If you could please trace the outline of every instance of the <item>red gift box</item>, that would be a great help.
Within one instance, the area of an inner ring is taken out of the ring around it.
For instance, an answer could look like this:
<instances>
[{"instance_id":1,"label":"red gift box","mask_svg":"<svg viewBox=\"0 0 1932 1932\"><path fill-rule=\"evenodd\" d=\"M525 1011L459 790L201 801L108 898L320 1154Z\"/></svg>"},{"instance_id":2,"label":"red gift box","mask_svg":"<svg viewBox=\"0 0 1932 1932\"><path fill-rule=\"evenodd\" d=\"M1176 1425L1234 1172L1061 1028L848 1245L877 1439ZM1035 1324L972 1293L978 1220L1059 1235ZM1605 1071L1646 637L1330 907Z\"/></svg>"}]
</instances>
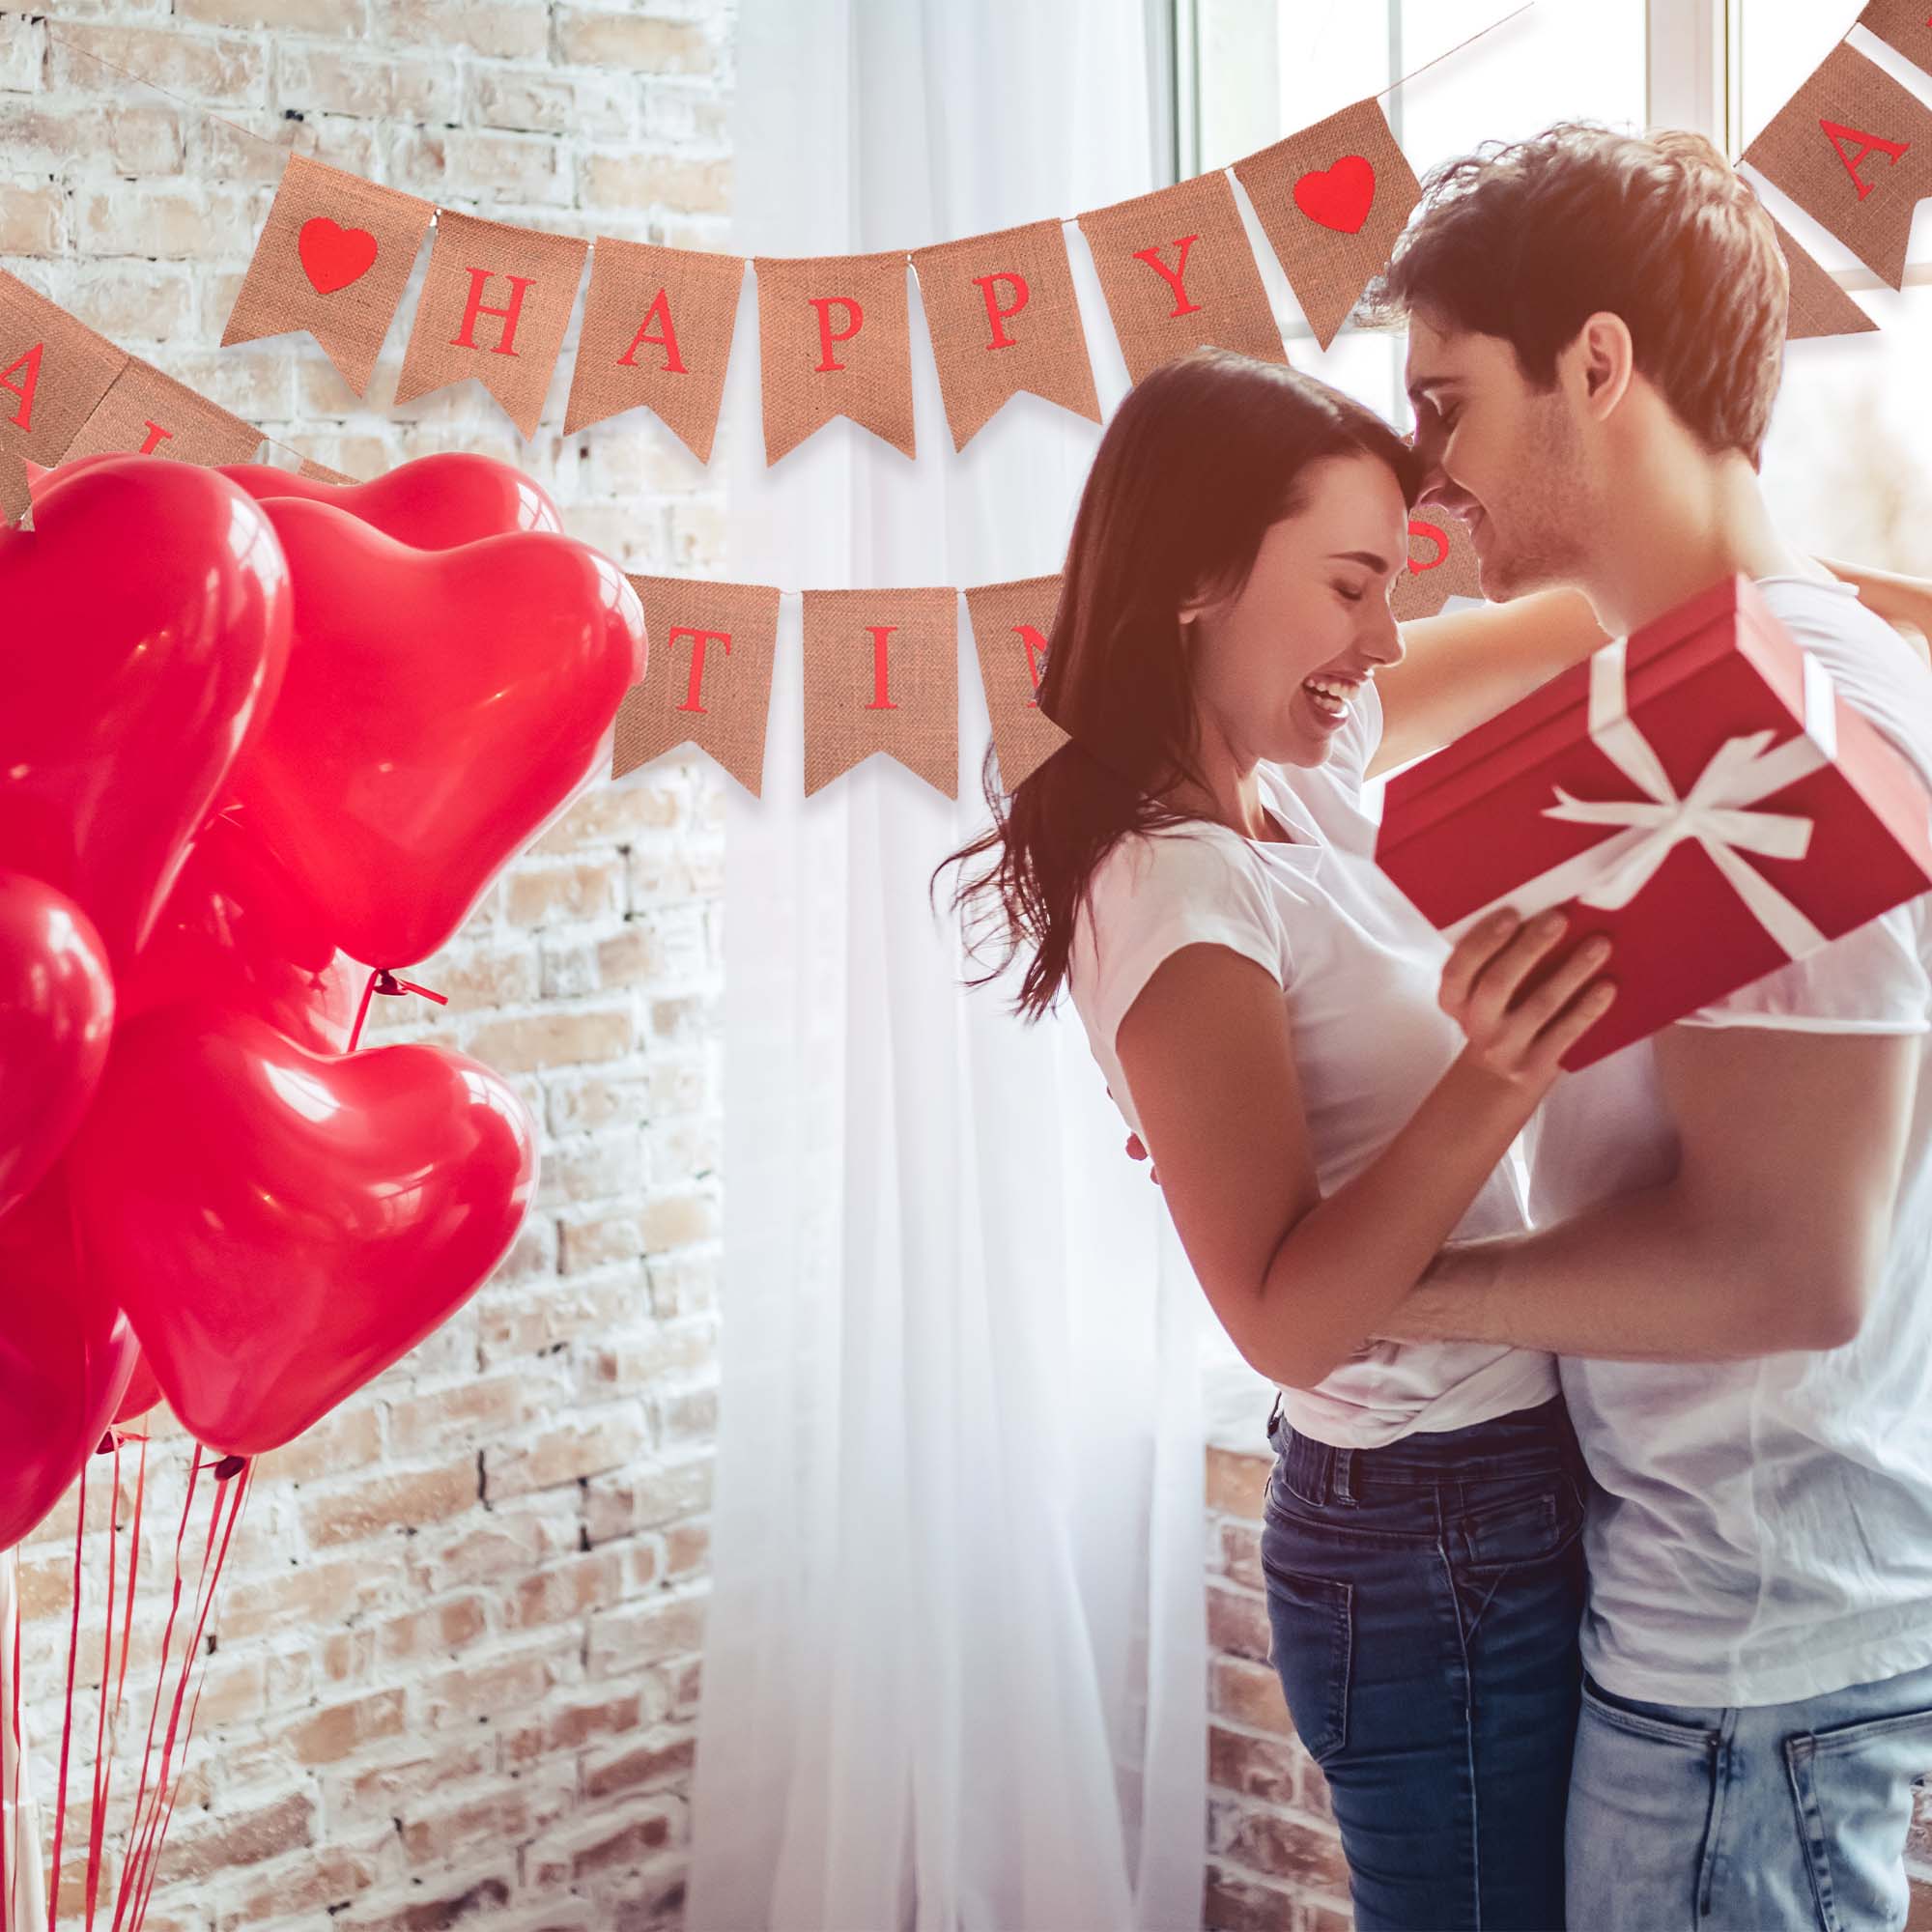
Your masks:
<instances>
[{"instance_id":1,"label":"red gift box","mask_svg":"<svg viewBox=\"0 0 1932 1932\"><path fill-rule=\"evenodd\" d=\"M1569 933L1537 969L1538 981L1594 933L1613 941L1605 971L1619 986L1614 1004L1562 1057L1576 1070L1804 955L1932 887L1932 803L1907 757L1837 697L1827 670L1782 628L1748 577L1726 579L1547 682L1509 709L1388 781L1376 858L1407 897L1452 941L1499 904L1529 918L1552 905L1570 910Z\"/></svg>"}]
</instances>

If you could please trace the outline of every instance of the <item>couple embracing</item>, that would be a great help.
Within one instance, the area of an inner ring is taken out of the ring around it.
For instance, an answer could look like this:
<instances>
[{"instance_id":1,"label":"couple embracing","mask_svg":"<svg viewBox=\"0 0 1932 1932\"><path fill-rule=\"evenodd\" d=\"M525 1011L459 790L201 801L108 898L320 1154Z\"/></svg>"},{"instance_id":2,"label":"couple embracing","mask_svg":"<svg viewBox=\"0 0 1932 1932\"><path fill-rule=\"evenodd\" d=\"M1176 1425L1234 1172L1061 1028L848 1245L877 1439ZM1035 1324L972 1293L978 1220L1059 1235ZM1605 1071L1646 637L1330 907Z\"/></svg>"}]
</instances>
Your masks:
<instances>
[{"instance_id":1,"label":"couple embracing","mask_svg":"<svg viewBox=\"0 0 1932 1932\"><path fill-rule=\"evenodd\" d=\"M1816 562L1778 533L1760 493L1759 457L1782 368L1789 281L1773 224L1749 188L1700 136L1566 125L1437 169L1364 314L1406 325L1414 439L1298 372L1205 350L1148 375L1109 422L1075 518L1039 704L1071 737L1004 802L988 772L990 869L960 888L1028 958L1019 1010L1037 1018L1065 987L1213 1310L1249 1363L1278 1386L1261 1546L1275 1666L1298 1735L1326 1775L1361 1928L1901 1928L1913 1778L1932 1762L1932 895L1574 1074L1557 1060L1616 996L1617 959L1586 949L1539 978L1566 920L1501 915L1449 946L1377 867L1364 782L1446 744L1604 644L1742 571L1803 650L1932 786L1932 668L1892 623L1925 586ZM1398 625L1389 607L1414 508L1434 502L1468 520L1488 606Z\"/></svg>"}]
</instances>

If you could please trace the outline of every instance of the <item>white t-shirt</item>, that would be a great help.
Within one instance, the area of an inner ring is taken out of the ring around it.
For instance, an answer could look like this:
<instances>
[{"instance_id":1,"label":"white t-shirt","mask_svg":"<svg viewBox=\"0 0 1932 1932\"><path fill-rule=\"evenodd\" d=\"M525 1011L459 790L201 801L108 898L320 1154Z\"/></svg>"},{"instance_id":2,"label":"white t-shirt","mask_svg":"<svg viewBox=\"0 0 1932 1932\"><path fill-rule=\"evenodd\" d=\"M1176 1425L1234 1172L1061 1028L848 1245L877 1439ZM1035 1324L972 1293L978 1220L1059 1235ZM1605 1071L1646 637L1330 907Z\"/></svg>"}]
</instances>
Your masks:
<instances>
[{"instance_id":1,"label":"white t-shirt","mask_svg":"<svg viewBox=\"0 0 1932 1932\"><path fill-rule=\"evenodd\" d=\"M1561 1357L1562 1383L1583 1452L1605 1494L1592 1496L1585 1540L1591 1586L1582 1640L1585 1667L1615 1694L1691 1705L1758 1705L1807 1697L1932 1663L1932 895L1923 895L1682 1022L1921 1036L1918 1094L1886 1269L1859 1336L1842 1348L1727 1362L1654 1363ZM1676 1165L1676 1133L1658 1091L1653 1041L1639 1041L1558 1082L1528 1129L1532 1213L1539 1224L1571 1215L1605 1197L1666 1179ZM1767 602L1796 640L1829 669L1841 698L1908 753L1932 787L1932 670L1845 585L1775 576L1757 581Z\"/></svg>"},{"instance_id":2,"label":"white t-shirt","mask_svg":"<svg viewBox=\"0 0 1932 1932\"><path fill-rule=\"evenodd\" d=\"M1251 839L1216 822L1196 822L1121 838L1094 870L1092 920L1082 906L1069 957L1069 994L1122 1115L1136 1133L1141 1124L1113 1046L1120 1022L1159 963L1183 946L1212 940L1259 961L1283 988L1320 1186L1328 1195L1379 1154L1461 1052L1464 1037L1436 1002L1446 943L1374 863L1376 821L1362 810L1362 777L1382 730L1381 699L1371 682L1335 736L1322 767L1259 766L1263 801L1295 835L1293 844ZM1283 1389L1282 1408L1297 1431L1337 1446L1378 1446L1412 1432L1456 1429L1551 1399L1559 1386L1548 1353L1468 1342L1410 1344L1378 1341L1367 1345L1311 1390ZM1521 1152L1513 1147L1455 1231L1461 1239L1522 1232L1527 1223Z\"/></svg>"}]
</instances>

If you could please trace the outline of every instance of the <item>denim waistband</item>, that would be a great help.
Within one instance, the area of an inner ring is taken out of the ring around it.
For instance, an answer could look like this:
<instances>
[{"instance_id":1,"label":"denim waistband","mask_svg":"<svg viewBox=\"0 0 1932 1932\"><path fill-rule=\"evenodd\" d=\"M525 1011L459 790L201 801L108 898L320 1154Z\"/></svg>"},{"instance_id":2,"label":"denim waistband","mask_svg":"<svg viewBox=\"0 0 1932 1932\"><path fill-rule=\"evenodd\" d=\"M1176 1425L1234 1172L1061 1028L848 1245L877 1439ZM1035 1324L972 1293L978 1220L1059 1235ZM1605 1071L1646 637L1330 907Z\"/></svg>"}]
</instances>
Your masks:
<instances>
[{"instance_id":1,"label":"denim waistband","mask_svg":"<svg viewBox=\"0 0 1932 1932\"><path fill-rule=\"evenodd\" d=\"M1347 1499L1378 1490L1431 1490L1475 1480L1552 1474L1565 1468L1581 1476L1582 1459L1564 1400L1559 1394L1537 1406L1448 1431L1415 1432L1381 1446L1355 1448L1326 1444L1295 1431L1281 1412L1279 1395L1269 1420L1268 1438L1283 1464L1285 1480L1295 1493L1315 1500Z\"/></svg>"}]
</instances>

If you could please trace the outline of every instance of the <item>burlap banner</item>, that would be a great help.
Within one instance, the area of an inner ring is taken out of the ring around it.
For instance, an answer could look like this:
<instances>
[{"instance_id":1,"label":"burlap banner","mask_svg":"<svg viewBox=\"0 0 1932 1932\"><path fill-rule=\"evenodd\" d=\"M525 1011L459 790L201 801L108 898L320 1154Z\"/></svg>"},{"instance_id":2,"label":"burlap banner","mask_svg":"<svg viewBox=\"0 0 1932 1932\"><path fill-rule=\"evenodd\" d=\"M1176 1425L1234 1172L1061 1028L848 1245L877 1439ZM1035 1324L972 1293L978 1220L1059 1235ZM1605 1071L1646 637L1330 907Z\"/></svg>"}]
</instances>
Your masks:
<instances>
[{"instance_id":1,"label":"burlap banner","mask_svg":"<svg viewBox=\"0 0 1932 1932\"><path fill-rule=\"evenodd\" d=\"M1865 28L1927 72L1932 74L1932 8L1918 0L1869 0L1855 24Z\"/></svg>"},{"instance_id":2,"label":"burlap banner","mask_svg":"<svg viewBox=\"0 0 1932 1932\"><path fill-rule=\"evenodd\" d=\"M909 257L902 250L854 257L755 258L766 461L769 468L835 416L843 414L911 458L915 455L906 276Z\"/></svg>"},{"instance_id":3,"label":"burlap banner","mask_svg":"<svg viewBox=\"0 0 1932 1932\"><path fill-rule=\"evenodd\" d=\"M58 462L113 385L128 360L127 353L95 332L29 284L0 269L0 448L47 468Z\"/></svg>"},{"instance_id":4,"label":"burlap banner","mask_svg":"<svg viewBox=\"0 0 1932 1932\"><path fill-rule=\"evenodd\" d=\"M639 405L649 408L702 463L710 460L746 266L742 258L639 243L597 236L564 426L566 436Z\"/></svg>"},{"instance_id":5,"label":"burlap banner","mask_svg":"<svg viewBox=\"0 0 1932 1932\"><path fill-rule=\"evenodd\" d=\"M965 593L1002 783L1009 793L1065 742L1067 735L1037 707L1037 689L1045 668L1048 643L1063 579L1056 574L968 588Z\"/></svg>"},{"instance_id":6,"label":"burlap banner","mask_svg":"<svg viewBox=\"0 0 1932 1932\"><path fill-rule=\"evenodd\" d=\"M1397 143L1378 100L1359 100L1322 121L1234 164L1234 172L1247 194L1321 348L1326 350L1371 277L1384 266L1420 195L1419 183Z\"/></svg>"},{"instance_id":7,"label":"burlap banner","mask_svg":"<svg viewBox=\"0 0 1932 1932\"><path fill-rule=\"evenodd\" d=\"M1895 289L1902 289L1909 238L1918 202L1932 189L1932 111L1859 50L1844 43L1838 44L1742 156Z\"/></svg>"},{"instance_id":8,"label":"burlap banner","mask_svg":"<svg viewBox=\"0 0 1932 1932\"><path fill-rule=\"evenodd\" d=\"M442 211L396 391L398 405L472 375L483 384L527 440L535 436L590 244L582 241Z\"/></svg>"},{"instance_id":9,"label":"burlap banner","mask_svg":"<svg viewBox=\"0 0 1932 1932\"><path fill-rule=\"evenodd\" d=\"M961 449L1013 394L1026 390L1097 423L1102 419L1061 222L1049 220L914 251L912 256L955 452Z\"/></svg>"},{"instance_id":10,"label":"burlap banner","mask_svg":"<svg viewBox=\"0 0 1932 1932\"><path fill-rule=\"evenodd\" d=\"M31 507L30 485L24 460L15 447L0 440L0 523L9 527L17 525L30 514Z\"/></svg>"},{"instance_id":11,"label":"burlap banner","mask_svg":"<svg viewBox=\"0 0 1932 1932\"><path fill-rule=\"evenodd\" d=\"M643 604L649 646L645 680L627 693L617 716L611 776L617 778L690 741L710 754L754 797L760 796L781 591L772 586L626 574Z\"/></svg>"},{"instance_id":12,"label":"burlap banner","mask_svg":"<svg viewBox=\"0 0 1932 1932\"><path fill-rule=\"evenodd\" d=\"M1845 290L1797 242L1774 216L1773 223L1789 270L1790 295L1786 332L1788 340L1873 331L1879 327Z\"/></svg>"},{"instance_id":13,"label":"burlap banner","mask_svg":"<svg viewBox=\"0 0 1932 1932\"><path fill-rule=\"evenodd\" d=\"M65 461L104 453L145 453L210 467L253 462L265 439L262 431L137 357L128 356L117 378L60 456Z\"/></svg>"},{"instance_id":14,"label":"burlap banner","mask_svg":"<svg viewBox=\"0 0 1932 1932\"><path fill-rule=\"evenodd\" d=\"M362 480L324 465L312 458L304 457L297 468L297 473L305 479L319 481L340 486L354 486Z\"/></svg>"},{"instance_id":15,"label":"burlap banner","mask_svg":"<svg viewBox=\"0 0 1932 1932\"><path fill-rule=\"evenodd\" d=\"M953 588L804 590L804 794L808 797L876 752L885 752L948 798L957 797L957 692L958 595Z\"/></svg>"},{"instance_id":16,"label":"burlap banner","mask_svg":"<svg viewBox=\"0 0 1932 1932\"><path fill-rule=\"evenodd\" d=\"M1289 361L1226 175L1216 172L1079 215L1131 381L1137 383L1154 367L1203 345L1218 346L1282 365Z\"/></svg>"},{"instance_id":17,"label":"burlap banner","mask_svg":"<svg viewBox=\"0 0 1932 1932\"><path fill-rule=\"evenodd\" d=\"M435 204L292 153L220 341L224 347L300 328L310 332L356 394L361 397L409 279L421 240L435 215Z\"/></svg>"},{"instance_id":18,"label":"burlap banner","mask_svg":"<svg viewBox=\"0 0 1932 1932\"><path fill-rule=\"evenodd\" d=\"M1413 512L1409 522L1409 566L1390 589L1390 608L1399 622L1436 614L1452 595L1481 599L1479 565L1465 522L1431 505Z\"/></svg>"}]
</instances>

